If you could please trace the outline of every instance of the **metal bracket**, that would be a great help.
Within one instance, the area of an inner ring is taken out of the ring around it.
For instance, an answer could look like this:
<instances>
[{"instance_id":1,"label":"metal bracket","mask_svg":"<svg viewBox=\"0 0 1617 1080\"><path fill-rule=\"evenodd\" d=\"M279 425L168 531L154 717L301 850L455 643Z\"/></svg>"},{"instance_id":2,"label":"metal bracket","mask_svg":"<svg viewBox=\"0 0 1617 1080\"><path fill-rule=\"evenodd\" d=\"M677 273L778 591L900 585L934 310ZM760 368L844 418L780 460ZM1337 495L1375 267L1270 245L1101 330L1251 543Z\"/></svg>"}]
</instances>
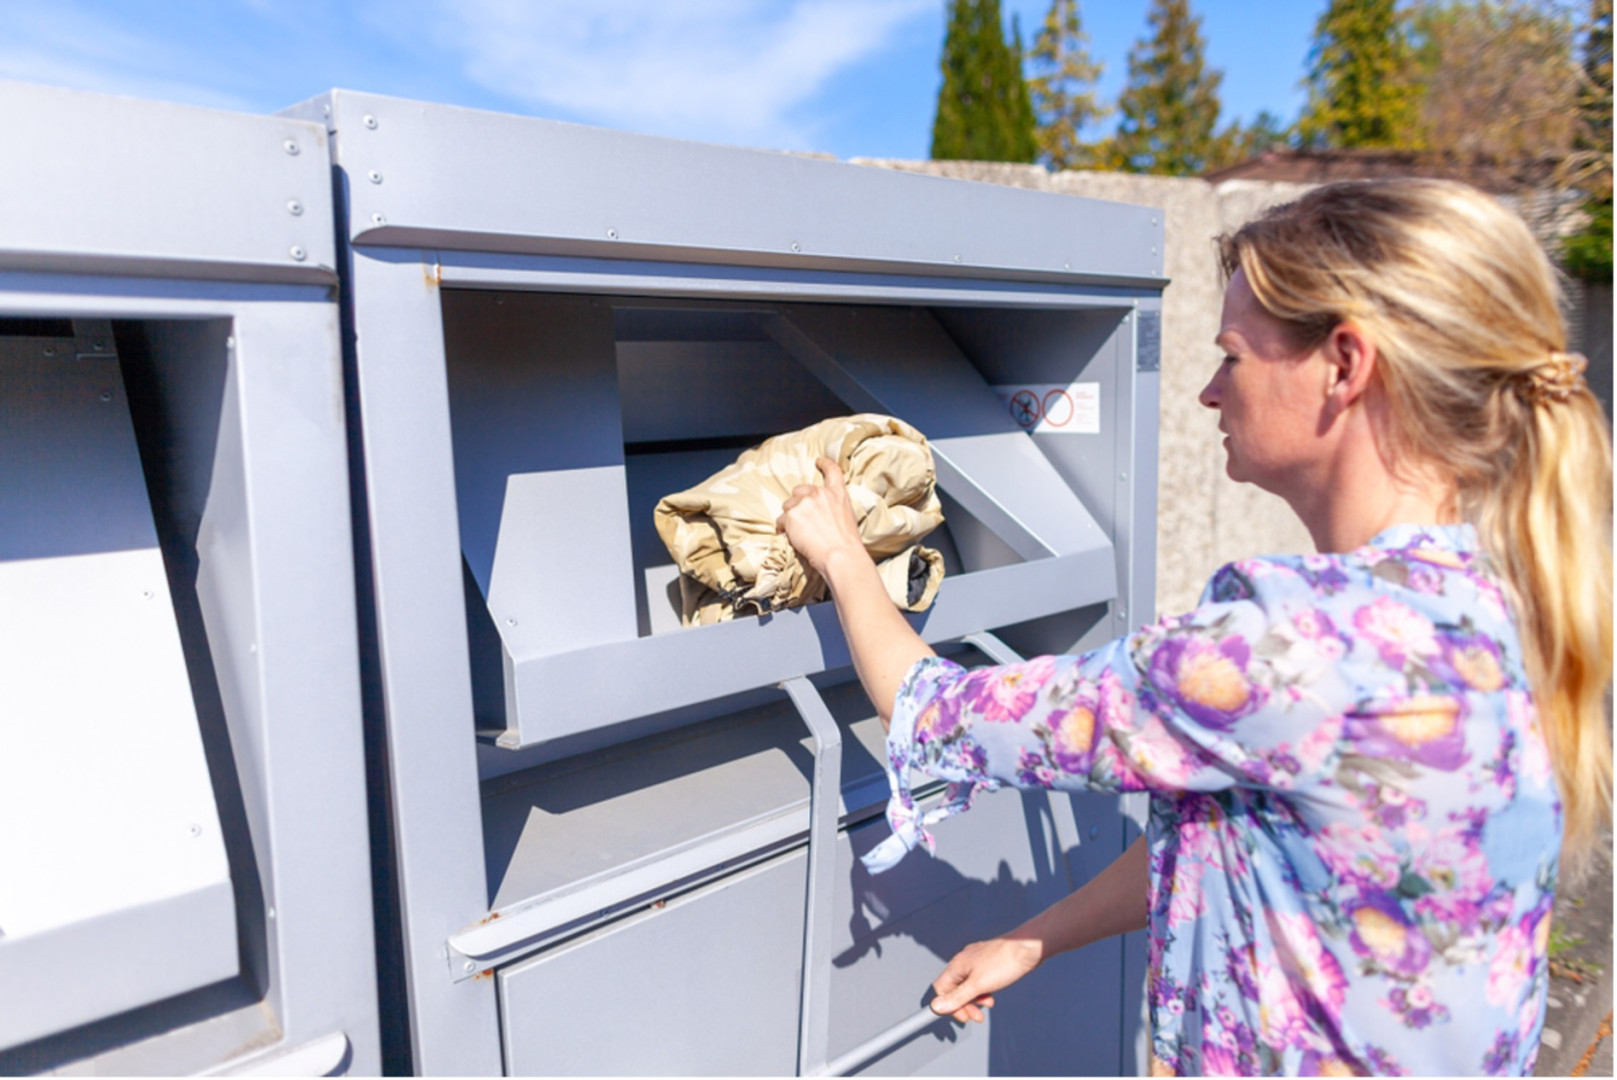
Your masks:
<instances>
[{"instance_id":1,"label":"metal bracket","mask_svg":"<svg viewBox=\"0 0 1617 1080\"><path fill-rule=\"evenodd\" d=\"M814 743L815 761L811 785L810 818L798 1057L798 1075L812 1075L824 1067L829 1050L830 981L837 837L840 812L842 733L817 691L806 677L797 677L781 683L809 730Z\"/></svg>"}]
</instances>

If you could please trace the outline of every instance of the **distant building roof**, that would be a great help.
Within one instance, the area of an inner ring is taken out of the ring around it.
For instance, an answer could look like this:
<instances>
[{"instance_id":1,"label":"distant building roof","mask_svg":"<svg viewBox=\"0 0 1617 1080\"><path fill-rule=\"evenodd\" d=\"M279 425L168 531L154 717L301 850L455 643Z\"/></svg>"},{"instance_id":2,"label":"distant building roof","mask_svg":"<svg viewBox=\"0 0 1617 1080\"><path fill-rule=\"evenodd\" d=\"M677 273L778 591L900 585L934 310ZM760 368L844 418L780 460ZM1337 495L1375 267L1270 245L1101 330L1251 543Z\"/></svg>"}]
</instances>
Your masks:
<instances>
[{"instance_id":1,"label":"distant building roof","mask_svg":"<svg viewBox=\"0 0 1617 1080\"><path fill-rule=\"evenodd\" d=\"M1311 151L1311 150L1270 150L1246 161L1203 174L1204 180L1214 183L1235 179L1313 183L1412 176L1460 180L1493 194L1506 194L1544 185L1551 180L1557 161L1549 158L1504 160L1488 157L1429 152L1368 149Z\"/></svg>"}]
</instances>

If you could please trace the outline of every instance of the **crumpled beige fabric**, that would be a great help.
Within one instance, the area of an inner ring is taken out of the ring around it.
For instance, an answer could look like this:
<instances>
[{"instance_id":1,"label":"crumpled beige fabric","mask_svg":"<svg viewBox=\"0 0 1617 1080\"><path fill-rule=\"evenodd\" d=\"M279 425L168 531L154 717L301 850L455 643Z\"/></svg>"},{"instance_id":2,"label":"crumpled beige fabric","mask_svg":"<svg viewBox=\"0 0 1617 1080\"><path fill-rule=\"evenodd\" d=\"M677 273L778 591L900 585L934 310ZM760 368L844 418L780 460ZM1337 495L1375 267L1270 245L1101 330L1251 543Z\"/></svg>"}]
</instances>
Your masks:
<instances>
[{"instance_id":1,"label":"crumpled beige fabric","mask_svg":"<svg viewBox=\"0 0 1617 1080\"><path fill-rule=\"evenodd\" d=\"M829 419L799 431L772 437L699 485L661 499L654 512L655 527L681 571L682 619L685 626L704 625L815 602L829 595L822 578L801 562L792 546L775 528L782 505L796 485L823 483L814 461L822 455L840 463L865 546L874 558L889 595L903 610L924 611L932 604L944 574L941 554L916 543L943 522L931 453L923 435L905 422L876 413Z\"/></svg>"}]
</instances>

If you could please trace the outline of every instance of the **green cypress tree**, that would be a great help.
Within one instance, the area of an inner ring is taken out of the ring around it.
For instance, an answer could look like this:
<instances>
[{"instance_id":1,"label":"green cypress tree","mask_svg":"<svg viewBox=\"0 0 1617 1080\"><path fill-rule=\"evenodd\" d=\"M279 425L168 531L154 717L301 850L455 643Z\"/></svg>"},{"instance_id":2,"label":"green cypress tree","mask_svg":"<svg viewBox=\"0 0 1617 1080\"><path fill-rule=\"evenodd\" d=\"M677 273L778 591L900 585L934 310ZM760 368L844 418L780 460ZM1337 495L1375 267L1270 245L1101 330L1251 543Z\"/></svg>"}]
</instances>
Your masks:
<instances>
[{"instance_id":1,"label":"green cypress tree","mask_svg":"<svg viewBox=\"0 0 1617 1080\"><path fill-rule=\"evenodd\" d=\"M1589 218L1586 226L1565 240L1563 254L1569 271L1589 281L1612 281L1613 273L1613 0L1591 0L1583 47L1584 86L1580 106L1580 129L1573 158L1579 186L1589 193L1583 207Z\"/></svg>"},{"instance_id":2,"label":"green cypress tree","mask_svg":"<svg viewBox=\"0 0 1617 1080\"><path fill-rule=\"evenodd\" d=\"M1013 28L1011 40L1006 40L999 0L951 0L941 66L944 75L933 126L931 158L938 159L1032 162L1036 153L1033 110L1021 67L1020 28Z\"/></svg>"},{"instance_id":3,"label":"green cypress tree","mask_svg":"<svg viewBox=\"0 0 1617 1080\"><path fill-rule=\"evenodd\" d=\"M1395 0L1331 0L1316 24L1314 40L1309 56L1309 100L1298 128L1302 143L1318 147L1412 147L1420 145L1421 87L1414 71L1415 59L1406 24Z\"/></svg>"},{"instance_id":4,"label":"green cypress tree","mask_svg":"<svg viewBox=\"0 0 1617 1080\"><path fill-rule=\"evenodd\" d=\"M1107 116L1111 109L1101 104L1094 88L1105 67L1091 58L1087 49L1088 36L1083 30L1078 0L1053 0L1030 55L1035 76L1028 83L1037 125L1036 137L1040 158L1053 170L1081 168L1095 163L1094 150L1083 142L1080 133L1084 125Z\"/></svg>"},{"instance_id":5,"label":"green cypress tree","mask_svg":"<svg viewBox=\"0 0 1617 1080\"><path fill-rule=\"evenodd\" d=\"M1222 72L1206 67L1200 17L1191 14L1188 0L1154 0L1148 16L1149 37L1138 40L1129 53L1129 80L1119 100L1120 125L1103 150L1103 159L1109 167L1123 171L1175 175L1195 175L1224 153L1215 129L1221 108L1219 94Z\"/></svg>"}]
</instances>

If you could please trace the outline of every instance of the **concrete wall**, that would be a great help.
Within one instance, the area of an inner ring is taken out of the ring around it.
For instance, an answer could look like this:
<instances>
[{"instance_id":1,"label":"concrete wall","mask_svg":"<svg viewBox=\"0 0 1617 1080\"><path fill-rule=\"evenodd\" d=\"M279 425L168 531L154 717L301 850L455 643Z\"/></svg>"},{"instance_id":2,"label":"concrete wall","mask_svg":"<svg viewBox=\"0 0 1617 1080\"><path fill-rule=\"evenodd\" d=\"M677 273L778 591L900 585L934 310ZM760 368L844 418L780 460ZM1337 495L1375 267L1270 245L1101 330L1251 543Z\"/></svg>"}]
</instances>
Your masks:
<instances>
[{"instance_id":1,"label":"concrete wall","mask_svg":"<svg viewBox=\"0 0 1617 1080\"><path fill-rule=\"evenodd\" d=\"M1237 484L1227 479L1216 414L1198 404L1197 395L1215 369L1220 353L1213 343L1220 325L1222 286L1212 239L1236 228L1272 204L1289 200L1306 191L1308 186L1233 179L1215 187L1202 180L1088 172L1051 173L1039 166L965 162L928 162L856 159L854 163L1158 207L1165 213L1165 270L1171 281L1164 294L1158 532L1157 601L1159 613L1181 612L1194 606L1208 577L1225 562L1255 554L1313 551L1309 536L1283 501L1248 484Z\"/></svg>"}]
</instances>

